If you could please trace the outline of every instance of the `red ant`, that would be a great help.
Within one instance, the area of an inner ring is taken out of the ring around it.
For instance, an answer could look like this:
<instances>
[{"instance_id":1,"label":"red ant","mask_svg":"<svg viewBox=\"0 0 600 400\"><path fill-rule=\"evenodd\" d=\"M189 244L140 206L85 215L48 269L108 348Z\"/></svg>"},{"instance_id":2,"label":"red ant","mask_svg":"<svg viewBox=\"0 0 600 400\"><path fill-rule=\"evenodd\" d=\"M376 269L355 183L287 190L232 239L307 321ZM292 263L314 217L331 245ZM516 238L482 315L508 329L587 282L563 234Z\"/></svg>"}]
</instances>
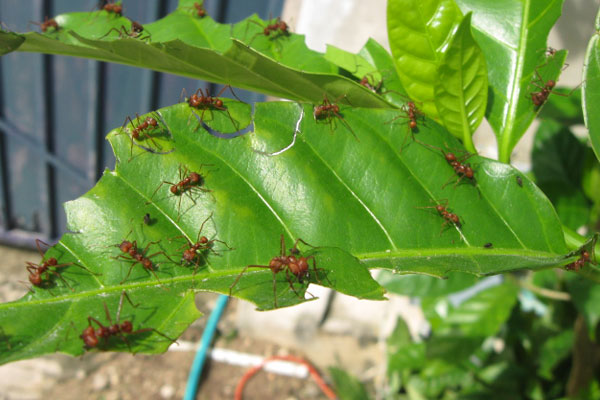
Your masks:
<instances>
[{"instance_id":1,"label":"red ant","mask_svg":"<svg viewBox=\"0 0 600 400\"><path fill-rule=\"evenodd\" d=\"M444 150L422 142L418 142L428 147L441 151L444 157L447 162L454 170L455 174L459 177L454 186L458 185L463 178L467 178L473 183L475 183L474 169L468 164L464 164L464 161L471 157L474 154L467 153L461 157L457 157L454 153L450 152L445 152ZM452 177L441 187L443 188L449 183Z\"/></svg>"},{"instance_id":2,"label":"red ant","mask_svg":"<svg viewBox=\"0 0 600 400\"><path fill-rule=\"evenodd\" d=\"M319 283L318 271L323 269L316 269L316 264L314 256L305 257L301 256L297 257L300 253L297 247L298 243L301 242L306 245L311 246L303 240L299 238L295 241L294 245L290 250L289 255L286 255L285 240L282 233L280 243L280 255L272 258L268 265L249 265L245 267L232 284L229 289L230 297L233 289L248 268L266 268L271 270L273 275L273 283L274 305L277 309L276 282L276 274L281 271L285 271L286 278L292 291L299 297L300 295L293 286L293 281L290 274L294 276L300 284L303 284L303 280L310 278L308 261L312 259L313 269L315 273L315 277Z\"/></svg>"},{"instance_id":3,"label":"red ant","mask_svg":"<svg viewBox=\"0 0 600 400\"><path fill-rule=\"evenodd\" d=\"M366 74L359 82L359 84L370 90L375 93L378 93L381 88L383 84L383 79L382 79L375 85L371 84L370 80L369 78L370 74Z\"/></svg>"},{"instance_id":4,"label":"red ant","mask_svg":"<svg viewBox=\"0 0 600 400\"><path fill-rule=\"evenodd\" d=\"M99 345L100 339L104 339L106 345L111 336L119 336L126 344L131 352L131 347L125 335L134 335L145 332L153 332L167 339L172 343L176 343L176 340L170 338L164 334L153 328L143 328L133 331L133 326L132 322L128 320L120 322L120 315L123 304L123 297L127 298L128 302L135 308L140 304L134 305L124 290L120 298L116 316L116 322L113 324L107 305L104 303L106 317L109 322L110 326L105 326L95 318L88 316L88 326L84 329L79 337L83 340L85 349L95 348ZM99 326L97 329L93 329L92 322Z\"/></svg>"},{"instance_id":5,"label":"red ant","mask_svg":"<svg viewBox=\"0 0 600 400\"><path fill-rule=\"evenodd\" d=\"M228 246L226 242L216 239L209 240L206 236L200 236L205 223L212 218L213 214L212 212L203 222L198 232L198 235L195 243L192 243L187 237L183 235L175 237L172 239L185 238L188 243L177 249L181 251L184 247L189 247L183 252L182 259L186 264L195 263L194 275L199 265L199 259L203 256L202 252L209 250L215 254L219 254L212 248L214 242L219 242L225 244L226 247L231 250L232 248Z\"/></svg>"},{"instance_id":6,"label":"red ant","mask_svg":"<svg viewBox=\"0 0 600 400\"><path fill-rule=\"evenodd\" d=\"M254 39L261 34L272 39L277 38L281 36L290 36L289 27L280 17L276 17L272 23L268 23L265 25L257 21L251 19L247 20L263 28L263 31L256 34L252 37L248 44L249 47L254 40ZM273 34L271 37L271 32Z\"/></svg>"},{"instance_id":7,"label":"red ant","mask_svg":"<svg viewBox=\"0 0 600 400\"><path fill-rule=\"evenodd\" d=\"M232 94L237 98L237 97L229 85L225 85L216 96L210 96L208 89L204 92L201 87L192 95L188 98L185 99L189 106L196 109L202 109L202 113L199 117L200 121L203 121L204 114L207 109L215 109L226 112L234 127L237 131L240 128L229 112L223 101L220 97L227 88L229 88ZM183 88L182 94L186 91Z\"/></svg>"},{"instance_id":8,"label":"red ant","mask_svg":"<svg viewBox=\"0 0 600 400\"><path fill-rule=\"evenodd\" d=\"M556 85L556 81L552 80L548 80L545 84L538 70L539 67L535 69L535 74L537 75L537 79L531 83L535 86L541 90L539 91L530 93L532 102L536 108L541 107L547 100L551 93L553 94L565 97L569 97L574 91L578 89L581 83L576 87L572 89L569 93L562 93L554 91L553 90Z\"/></svg>"},{"instance_id":9,"label":"red ant","mask_svg":"<svg viewBox=\"0 0 600 400\"><path fill-rule=\"evenodd\" d=\"M179 197L178 208L178 221L181 216L180 210L182 195L185 194L191 199L195 206L195 199L191 196L191 192L196 191L207 192L211 192L212 190L201 187L204 183L204 177L199 173L187 170L187 167L183 167L180 165L178 169L179 175L179 182L174 183L174 182L165 181L161 182L151 197L151 200L163 184L171 185L169 189L172 194ZM200 167L205 166L211 166L214 164L201 164Z\"/></svg>"},{"instance_id":10,"label":"red ant","mask_svg":"<svg viewBox=\"0 0 600 400\"><path fill-rule=\"evenodd\" d=\"M41 30L44 34L49 28L54 28L54 29L59 31L60 27L55 19L50 19L46 16L43 23L32 21L29 22L39 26Z\"/></svg>"},{"instance_id":11,"label":"red ant","mask_svg":"<svg viewBox=\"0 0 600 400\"><path fill-rule=\"evenodd\" d=\"M424 114L417 108L415 102L409 101L399 109L404 113L397 116L391 120L386 123L391 123L396 120L400 118L408 118L408 126L410 134L415 141L414 132L418 129L417 118L420 117L424 117ZM404 148L408 135L407 134L401 147L401 151Z\"/></svg>"},{"instance_id":12,"label":"red ant","mask_svg":"<svg viewBox=\"0 0 600 400\"><path fill-rule=\"evenodd\" d=\"M42 257L42 261L41 265L30 262L26 262L26 268L29 273L29 277L28 278L31 284L37 287L47 287L49 283L50 274L56 276L64 282L67 287L72 291L75 291L58 272L57 269L66 267L72 265L77 266L95 275L102 275L100 274L95 274L85 267L73 262L58 264L57 259L53 257L43 260L44 255L39 244L49 246L48 244L36 238L36 246L41 257ZM47 274L44 279L43 274Z\"/></svg>"},{"instance_id":13,"label":"red ant","mask_svg":"<svg viewBox=\"0 0 600 400\"><path fill-rule=\"evenodd\" d=\"M136 118L137 126L134 126L132 119L128 115L122 127L123 130L128 120L130 122L131 128L131 141L130 158L132 155L134 140L138 141L142 140L141 134L146 133L146 138L152 141L152 142L156 148L161 149L160 145L157 144L153 138L147 131L152 130L158 126L158 120L150 116L145 118L143 122L139 123L140 116L136 112Z\"/></svg>"},{"instance_id":14,"label":"red ant","mask_svg":"<svg viewBox=\"0 0 600 400\"><path fill-rule=\"evenodd\" d=\"M316 121L323 120L327 120L330 126L330 129L333 130L334 118L338 118L346 127L350 131L357 141L359 140L355 133L348 123L344 119L340 112L340 108L338 104L330 102L325 93L323 101L320 105L315 105L313 111L313 116Z\"/></svg>"},{"instance_id":15,"label":"red ant","mask_svg":"<svg viewBox=\"0 0 600 400\"><path fill-rule=\"evenodd\" d=\"M150 38L150 34L145 35L147 36L142 36L144 29L143 25L135 21L131 21L131 27L129 31L128 31L123 24L119 29L113 27L104 35L99 38L101 39L105 37L113 31L117 32L121 38L125 37L125 36L142 40L146 40Z\"/></svg>"},{"instance_id":16,"label":"red ant","mask_svg":"<svg viewBox=\"0 0 600 400\"><path fill-rule=\"evenodd\" d=\"M109 13L114 13L115 15L122 16L122 12L123 8L121 3L111 2L107 1L105 2L101 2L100 5L101 10L107 11ZM101 4L104 3L104 5Z\"/></svg>"},{"instance_id":17,"label":"red ant","mask_svg":"<svg viewBox=\"0 0 600 400\"><path fill-rule=\"evenodd\" d=\"M194 1L193 8L195 9L197 17L202 18L206 16L207 15L206 11L203 6L203 3L195 2Z\"/></svg>"},{"instance_id":18,"label":"red ant","mask_svg":"<svg viewBox=\"0 0 600 400\"><path fill-rule=\"evenodd\" d=\"M132 263L130 268L125 278L119 283L121 284L127 280L130 275L133 268L139 262L144 268L152 273L160 285L160 281L154 270L154 267L150 258L157 255L162 254L164 255L172 261L168 255L163 250L147 256L145 255L147 251L152 244L157 244L161 240L149 242L141 253L138 249L136 240L132 241L124 240L119 244L112 245L111 247L118 247L123 254L120 254L113 258L117 260L122 259Z\"/></svg>"},{"instance_id":19,"label":"red ant","mask_svg":"<svg viewBox=\"0 0 600 400\"><path fill-rule=\"evenodd\" d=\"M435 208L436 210L445 220L441 227L440 234L441 235L445 226L448 224L454 224L457 228L461 228L461 223L459 217L455 214L447 210L448 200L444 199L441 204L438 204L434 206L416 207L422 209L431 208Z\"/></svg>"},{"instance_id":20,"label":"red ant","mask_svg":"<svg viewBox=\"0 0 600 400\"><path fill-rule=\"evenodd\" d=\"M582 249L579 250L580 254L580 258L573 262L565 266L565 269L570 270L578 271L585 266L586 263L590 262L594 264L596 263L591 259L595 258L595 247L597 240L597 236L594 236L591 242L591 256L589 251ZM572 253L568 255L574 255Z\"/></svg>"}]
</instances>

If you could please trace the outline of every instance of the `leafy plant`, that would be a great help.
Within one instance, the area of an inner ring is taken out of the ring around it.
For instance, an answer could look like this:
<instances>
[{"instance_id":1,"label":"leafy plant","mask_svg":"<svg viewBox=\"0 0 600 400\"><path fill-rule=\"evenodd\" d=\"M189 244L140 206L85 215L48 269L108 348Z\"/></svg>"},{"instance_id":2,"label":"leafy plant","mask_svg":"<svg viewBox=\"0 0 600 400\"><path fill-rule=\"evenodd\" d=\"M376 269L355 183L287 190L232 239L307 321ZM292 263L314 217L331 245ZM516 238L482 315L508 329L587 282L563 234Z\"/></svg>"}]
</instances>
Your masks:
<instances>
[{"instance_id":1,"label":"leafy plant","mask_svg":"<svg viewBox=\"0 0 600 400\"><path fill-rule=\"evenodd\" d=\"M384 287L407 294L406 278L417 279L434 334L428 343L414 343L400 332L389 360L393 386L411 398L434 398L484 388L505 372L506 358L492 356L486 338L503 333L505 343L514 344L512 327L525 317L519 293L546 295L569 291L591 334L599 322L592 302L600 275L595 263L595 240L581 237L571 230L597 223L590 204L599 204L595 182L599 165L587 145L574 138L568 127L579 120L577 97L559 99L549 82L558 80L567 51L547 51L547 34L560 14L562 2L541 0L485 2L473 0L389 0L388 25L392 54L370 39L357 55L330 46L324 55L307 49L303 36L282 31L264 35L264 28L275 21L261 21L255 15L230 27L197 15L192 1L181 0L178 10L135 31L131 20L105 11L60 14L43 34L0 32L0 49L3 54L14 50L78 56L154 69L252 90L293 100L250 105L224 98L221 103L206 93L135 119L107 134L118 161L114 171L107 171L90 193L65 204L70 230L31 270L37 271L54 256L63 265L43 274L44 283L16 302L0 305L2 363L57 351L75 355L85 352L79 335L88 325L110 324L104 307L145 332L98 341L100 350L163 352L171 342L148 327L175 339L199 315L193 304L193 291L206 290L244 298L265 310L302 303L309 283L324 285L362 299L384 299L384 288L370 277L369 269L445 277L459 273L480 276L508 273L504 282L449 310L446 318L436 314L437 295L472 284L473 278L433 282L431 277L386 275ZM525 336L543 334L549 339L536 346L542 379L547 379L569 352L565 344L578 333L569 328L575 318L561 318L548 334L548 326L526 329ZM555 110L540 127L531 178L509 165L511 151L538 113L546 106ZM582 94L584 112L597 155L599 139L593 123L597 77L596 34L591 41ZM500 162L476 155L471 137L485 115L498 139ZM559 162L564 154L547 148L561 139L585 156L585 163ZM465 364L471 355L481 353L489 368L479 374ZM548 390L559 393L565 385L532 384L531 399ZM549 163L562 174L541 174L540 163ZM556 183L571 183L568 194L556 190ZM450 381L464 378L472 382L459 387ZM288 255L307 261L305 271ZM133 301L118 305L124 291ZM195 245L191 255L184 259L184 251ZM202 176L192 182L191 171Z\"/></svg>"}]
</instances>

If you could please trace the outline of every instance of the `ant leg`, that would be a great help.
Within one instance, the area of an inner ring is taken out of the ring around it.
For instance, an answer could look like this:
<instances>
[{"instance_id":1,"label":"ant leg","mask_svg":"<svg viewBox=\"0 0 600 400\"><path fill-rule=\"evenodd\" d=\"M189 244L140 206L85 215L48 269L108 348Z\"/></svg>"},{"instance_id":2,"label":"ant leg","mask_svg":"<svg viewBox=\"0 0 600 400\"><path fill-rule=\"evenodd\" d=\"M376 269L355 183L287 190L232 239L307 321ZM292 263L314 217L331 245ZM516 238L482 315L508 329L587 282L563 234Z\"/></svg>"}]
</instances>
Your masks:
<instances>
[{"instance_id":1,"label":"ant leg","mask_svg":"<svg viewBox=\"0 0 600 400\"><path fill-rule=\"evenodd\" d=\"M568 97L572 95L583 83L583 81L579 84L568 93L562 93L554 91L551 91L550 93L564 97Z\"/></svg>"},{"instance_id":2,"label":"ant leg","mask_svg":"<svg viewBox=\"0 0 600 400\"><path fill-rule=\"evenodd\" d=\"M340 118L341 123L345 125L345 126L352 134L357 141L360 142L360 141L354 131L349 124L348 124L340 113L333 111L333 113L339 120Z\"/></svg>"},{"instance_id":3,"label":"ant leg","mask_svg":"<svg viewBox=\"0 0 600 400\"><path fill-rule=\"evenodd\" d=\"M211 214L205 219L201 225L200 229L199 229L196 242L198 242L200 238L200 235L206 222L210 219L211 219L214 213L215 212L211 212Z\"/></svg>"},{"instance_id":4,"label":"ant leg","mask_svg":"<svg viewBox=\"0 0 600 400\"><path fill-rule=\"evenodd\" d=\"M131 265L129 270L126 276L120 283L121 284L122 284L127 280L130 275L131 272L133 268L139 261L135 260L127 260L129 261L133 261L132 265Z\"/></svg>"},{"instance_id":5,"label":"ant leg","mask_svg":"<svg viewBox=\"0 0 600 400\"><path fill-rule=\"evenodd\" d=\"M73 292L75 291L61 275L61 274L56 271L52 270L48 270L48 272L53 274L55 275L64 282L67 287Z\"/></svg>"},{"instance_id":6,"label":"ant leg","mask_svg":"<svg viewBox=\"0 0 600 400\"><path fill-rule=\"evenodd\" d=\"M276 308L278 307L277 302L276 282L276 271L275 273L272 269L273 283L273 287L274 303L274 307Z\"/></svg>"},{"instance_id":7,"label":"ant leg","mask_svg":"<svg viewBox=\"0 0 600 400\"><path fill-rule=\"evenodd\" d=\"M35 240L37 249L42 259L43 259L44 255L44 254L41 249L40 244L42 244L48 247L52 247L50 245L46 243L39 239L37 239Z\"/></svg>"},{"instance_id":8,"label":"ant leg","mask_svg":"<svg viewBox=\"0 0 600 400\"><path fill-rule=\"evenodd\" d=\"M304 298L296 291L296 290L293 286L294 281L290 278L289 269L286 269L286 280L287 280L291 290L296 294L296 296L302 299ZM292 274L292 276L296 277L296 276Z\"/></svg>"},{"instance_id":9,"label":"ant leg","mask_svg":"<svg viewBox=\"0 0 600 400\"><path fill-rule=\"evenodd\" d=\"M88 323L90 327L92 326L92 322L96 323L100 328L105 328L105 326L97 320L94 318L90 316L88 316L87 319L88 319Z\"/></svg>"},{"instance_id":10,"label":"ant leg","mask_svg":"<svg viewBox=\"0 0 600 400\"><path fill-rule=\"evenodd\" d=\"M146 332L153 332L165 338L171 342L172 343L177 343L176 339L173 339L167 336L154 328L143 328L139 329L128 334L132 335L141 333Z\"/></svg>"},{"instance_id":11,"label":"ant leg","mask_svg":"<svg viewBox=\"0 0 600 400\"><path fill-rule=\"evenodd\" d=\"M284 234L281 234L280 239L280 256L284 257L285 255L286 257L286 251Z\"/></svg>"},{"instance_id":12,"label":"ant leg","mask_svg":"<svg viewBox=\"0 0 600 400\"><path fill-rule=\"evenodd\" d=\"M242 271L237 277L234 282L230 285L229 290L229 296L233 295L232 294L232 290L236 285L239 281L242 275L246 272L248 268L252 267L253 266L249 265L245 267L244 268Z\"/></svg>"}]
</instances>

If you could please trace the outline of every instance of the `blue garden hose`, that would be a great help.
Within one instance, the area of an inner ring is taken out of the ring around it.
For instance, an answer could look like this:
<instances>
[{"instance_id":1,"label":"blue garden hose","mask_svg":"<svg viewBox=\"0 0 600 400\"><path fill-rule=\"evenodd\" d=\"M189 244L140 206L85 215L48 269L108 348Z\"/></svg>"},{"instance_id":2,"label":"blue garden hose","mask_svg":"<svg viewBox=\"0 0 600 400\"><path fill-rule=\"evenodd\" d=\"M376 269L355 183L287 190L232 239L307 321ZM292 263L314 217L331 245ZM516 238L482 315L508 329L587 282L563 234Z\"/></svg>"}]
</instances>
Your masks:
<instances>
[{"instance_id":1,"label":"blue garden hose","mask_svg":"<svg viewBox=\"0 0 600 400\"><path fill-rule=\"evenodd\" d=\"M198 385L208 351L213 339L218 322L227 304L229 295L220 295L217 300L216 305L210 315L205 328L194 360L189 374L186 389L183 400L195 400Z\"/></svg>"}]
</instances>

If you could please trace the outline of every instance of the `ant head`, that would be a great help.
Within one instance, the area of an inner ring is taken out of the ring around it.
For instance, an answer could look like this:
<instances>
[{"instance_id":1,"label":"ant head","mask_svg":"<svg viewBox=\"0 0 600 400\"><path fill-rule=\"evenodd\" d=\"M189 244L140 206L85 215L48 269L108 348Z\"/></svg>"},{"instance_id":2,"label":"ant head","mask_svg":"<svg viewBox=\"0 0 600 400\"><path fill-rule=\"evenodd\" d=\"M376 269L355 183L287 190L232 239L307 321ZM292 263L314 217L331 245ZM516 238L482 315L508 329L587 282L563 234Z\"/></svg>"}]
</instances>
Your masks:
<instances>
[{"instance_id":1,"label":"ant head","mask_svg":"<svg viewBox=\"0 0 600 400\"><path fill-rule=\"evenodd\" d=\"M172 185L170 188L170 192L175 195L178 195L179 194L179 190L177 185Z\"/></svg>"},{"instance_id":2,"label":"ant head","mask_svg":"<svg viewBox=\"0 0 600 400\"><path fill-rule=\"evenodd\" d=\"M158 124L157 120L152 117L147 117L146 122L150 125L154 127L156 127Z\"/></svg>"},{"instance_id":3,"label":"ant head","mask_svg":"<svg viewBox=\"0 0 600 400\"><path fill-rule=\"evenodd\" d=\"M449 152L450 153L445 153L445 157L446 161L450 163L453 162L457 161L457 159L455 155L453 153Z\"/></svg>"},{"instance_id":4,"label":"ant head","mask_svg":"<svg viewBox=\"0 0 600 400\"><path fill-rule=\"evenodd\" d=\"M139 23L135 21L132 21L132 23L131 27L132 31L136 33L140 33L144 30L143 26Z\"/></svg>"},{"instance_id":5,"label":"ant head","mask_svg":"<svg viewBox=\"0 0 600 400\"><path fill-rule=\"evenodd\" d=\"M46 264L50 266L54 266L58 264L57 259L53 257L52 257L47 260L46 259Z\"/></svg>"},{"instance_id":6,"label":"ant head","mask_svg":"<svg viewBox=\"0 0 600 400\"><path fill-rule=\"evenodd\" d=\"M114 4L112 9L115 14L121 15L122 13L122 9L123 9L122 5L118 4Z\"/></svg>"},{"instance_id":7,"label":"ant head","mask_svg":"<svg viewBox=\"0 0 600 400\"><path fill-rule=\"evenodd\" d=\"M283 261L279 258L281 257L276 257L272 259L271 260L268 267L275 273L276 273L281 270L283 265Z\"/></svg>"},{"instance_id":8,"label":"ant head","mask_svg":"<svg viewBox=\"0 0 600 400\"><path fill-rule=\"evenodd\" d=\"M467 178L472 179L474 177L474 173L473 169L469 166L466 166L465 169L464 174Z\"/></svg>"},{"instance_id":9,"label":"ant head","mask_svg":"<svg viewBox=\"0 0 600 400\"><path fill-rule=\"evenodd\" d=\"M190 182L192 184L197 184L201 182L201 175L195 172L191 172L189 176Z\"/></svg>"},{"instance_id":10,"label":"ant head","mask_svg":"<svg viewBox=\"0 0 600 400\"><path fill-rule=\"evenodd\" d=\"M416 129L417 127L417 122L415 120L411 120L409 123L410 130L411 129Z\"/></svg>"},{"instance_id":11,"label":"ant head","mask_svg":"<svg viewBox=\"0 0 600 400\"><path fill-rule=\"evenodd\" d=\"M196 94L194 94L189 98L188 103L191 107L197 107L201 104L200 97Z\"/></svg>"},{"instance_id":12,"label":"ant head","mask_svg":"<svg viewBox=\"0 0 600 400\"><path fill-rule=\"evenodd\" d=\"M131 333L133 329L133 327L131 321L128 321L128 320L121 323L120 328L122 332L127 333Z\"/></svg>"},{"instance_id":13,"label":"ant head","mask_svg":"<svg viewBox=\"0 0 600 400\"><path fill-rule=\"evenodd\" d=\"M278 28L282 31L287 32L288 28L287 24L284 21L280 20L278 24Z\"/></svg>"},{"instance_id":14,"label":"ant head","mask_svg":"<svg viewBox=\"0 0 600 400\"><path fill-rule=\"evenodd\" d=\"M460 223L459 217L455 214L451 213L450 215L449 213L449 218L454 224L459 225Z\"/></svg>"},{"instance_id":15,"label":"ant head","mask_svg":"<svg viewBox=\"0 0 600 400\"><path fill-rule=\"evenodd\" d=\"M209 243L208 242L208 240L206 236L201 236L199 240L200 243L203 244Z\"/></svg>"},{"instance_id":16,"label":"ant head","mask_svg":"<svg viewBox=\"0 0 600 400\"><path fill-rule=\"evenodd\" d=\"M120 250L124 253L128 253L133 247L133 243L130 242L126 240L124 240L119 246Z\"/></svg>"},{"instance_id":17,"label":"ant head","mask_svg":"<svg viewBox=\"0 0 600 400\"><path fill-rule=\"evenodd\" d=\"M147 258L143 258L141 262L144 268L147 269L152 269L152 264L151 260Z\"/></svg>"},{"instance_id":18,"label":"ant head","mask_svg":"<svg viewBox=\"0 0 600 400\"><path fill-rule=\"evenodd\" d=\"M31 273L29 276L29 280L31 284L38 287L42 285L42 279L40 274L36 273Z\"/></svg>"},{"instance_id":19,"label":"ant head","mask_svg":"<svg viewBox=\"0 0 600 400\"><path fill-rule=\"evenodd\" d=\"M435 207L438 212L441 213L445 211L445 207L442 205L438 205Z\"/></svg>"},{"instance_id":20,"label":"ant head","mask_svg":"<svg viewBox=\"0 0 600 400\"><path fill-rule=\"evenodd\" d=\"M86 347L91 348L95 347L97 346L99 341L92 326L89 326L84 329L82 333L79 337L83 340Z\"/></svg>"},{"instance_id":21,"label":"ant head","mask_svg":"<svg viewBox=\"0 0 600 400\"><path fill-rule=\"evenodd\" d=\"M550 89L554 88L556 84L557 83L553 80L550 80L546 83L546 87Z\"/></svg>"},{"instance_id":22,"label":"ant head","mask_svg":"<svg viewBox=\"0 0 600 400\"><path fill-rule=\"evenodd\" d=\"M218 108L222 108L223 106L223 101L221 99L217 99L215 102L216 107Z\"/></svg>"},{"instance_id":23,"label":"ant head","mask_svg":"<svg viewBox=\"0 0 600 400\"><path fill-rule=\"evenodd\" d=\"M588 251L584 250L581 254L581 259L586 260L584 261L588 261L590 259L590 255Z\"/></svg>"},{"instance_id":24,"label":"ant head","mask_svg":"<svg viewBox=\"0 0 600 400\"><path fill-rule=\"evenodd\" d=\"M335 104L331 106L332 111L335 113L339 113L340 109L338 105L336 104Z\"/></svg>"}]
</instances>

